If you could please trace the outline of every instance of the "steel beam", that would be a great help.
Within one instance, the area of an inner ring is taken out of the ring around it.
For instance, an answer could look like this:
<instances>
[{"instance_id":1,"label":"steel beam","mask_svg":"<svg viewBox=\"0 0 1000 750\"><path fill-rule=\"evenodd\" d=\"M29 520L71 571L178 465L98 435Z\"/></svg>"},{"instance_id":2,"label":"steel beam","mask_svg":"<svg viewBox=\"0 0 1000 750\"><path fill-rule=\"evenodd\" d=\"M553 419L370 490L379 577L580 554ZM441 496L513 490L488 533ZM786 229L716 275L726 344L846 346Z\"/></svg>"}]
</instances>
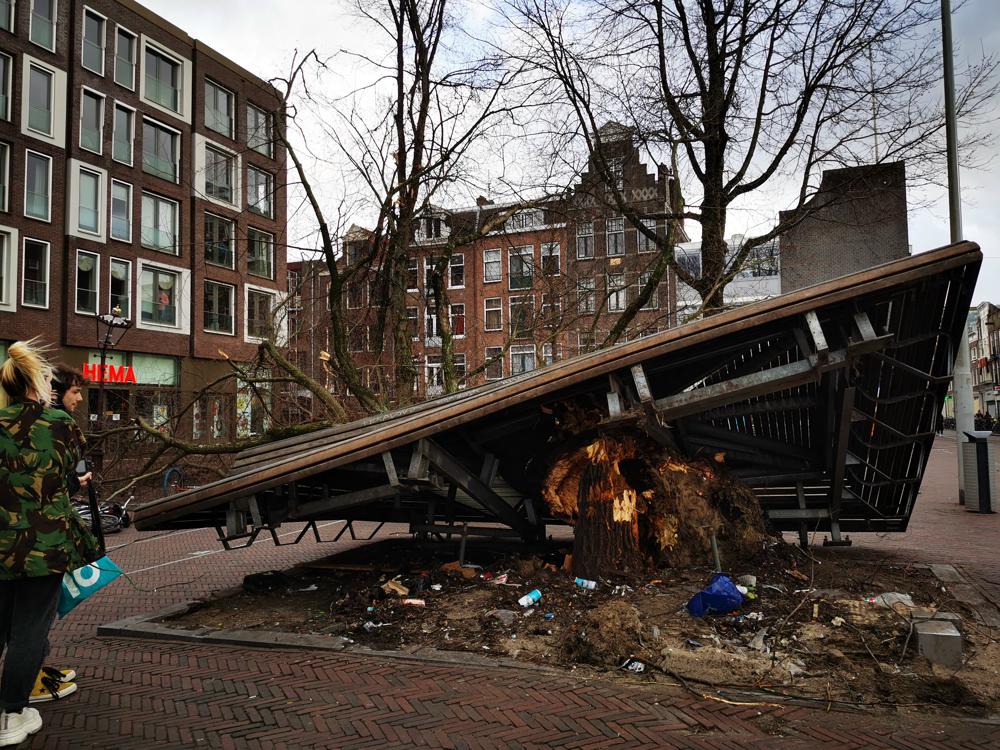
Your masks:
<instances>
[{"instance_id":1,"label":"steel beam","mask_svg":"<svg viewBox=\"0 0 1000 750\"><path fill-rule=\"evenodd\" d=\"M815 367L807 359L780 366L655 400L654 407L665 419L674 419L699 413L709 409L732 404L746 399L779 391L817 381L824 371L846 366L847 357L844 351L830 353L827 364Z\"/></svg>"}]
</instances>

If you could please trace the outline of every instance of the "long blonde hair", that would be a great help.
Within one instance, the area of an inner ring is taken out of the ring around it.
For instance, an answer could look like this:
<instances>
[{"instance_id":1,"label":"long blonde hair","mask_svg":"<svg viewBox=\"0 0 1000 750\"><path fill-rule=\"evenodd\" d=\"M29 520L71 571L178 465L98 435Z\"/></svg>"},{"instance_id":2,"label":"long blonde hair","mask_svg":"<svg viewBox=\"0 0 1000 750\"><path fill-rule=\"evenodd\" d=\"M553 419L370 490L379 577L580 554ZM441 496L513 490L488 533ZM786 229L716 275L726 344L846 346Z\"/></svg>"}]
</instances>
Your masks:
<instances>
[{"instance_id":1,"label":"long blonde hair","mask_svg":"<svg viewBox=\"0 0 1000 750\"><path fill-rule=\"evenodd\" d=\"M36 400L47 406L50 399L52 366L46 357L47 349L37 337L27 341L19 341L11 344L8 350L8 358L0 367L0 408L5 407L15 401L27 398L29 392L33 391Z\"/></svg>"}]
</instances>

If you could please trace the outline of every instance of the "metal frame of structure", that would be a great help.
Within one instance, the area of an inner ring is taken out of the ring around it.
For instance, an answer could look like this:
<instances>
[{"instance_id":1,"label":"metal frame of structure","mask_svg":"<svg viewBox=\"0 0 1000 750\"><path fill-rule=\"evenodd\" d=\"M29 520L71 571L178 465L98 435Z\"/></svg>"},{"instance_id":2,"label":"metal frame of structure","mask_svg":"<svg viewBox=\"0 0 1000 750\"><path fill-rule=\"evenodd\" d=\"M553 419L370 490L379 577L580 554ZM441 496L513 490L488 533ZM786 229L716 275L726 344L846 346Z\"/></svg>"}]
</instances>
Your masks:
<instances>
[{"instance_id":1,"label":"metal frame of structure","mask_svg":"<svg viewBox=\"0 0 1000 750\"><path fill-rule=\"evenodd\" d=\"M356 520L407 522L415 533L485 533L512 533L528 540L543 538L547 522L539 491L548 462L566 447L567 435L558 422L569 409L594 415L598 431L631 424L691 457L724 455L726 469L754 489L768 518L779 530L828 531L834 544L845 543L842 531L905 531L926 464L982 257L975 243L963 242L723 313L635 341L566 360L543 369L399 410L244 451L238 456L231 477L144 504L134 515L139 529L213 526L224 544L247 543L289 521L307 521L319 540L315 521L328 519Z\"/></svg>"}]
</instances>

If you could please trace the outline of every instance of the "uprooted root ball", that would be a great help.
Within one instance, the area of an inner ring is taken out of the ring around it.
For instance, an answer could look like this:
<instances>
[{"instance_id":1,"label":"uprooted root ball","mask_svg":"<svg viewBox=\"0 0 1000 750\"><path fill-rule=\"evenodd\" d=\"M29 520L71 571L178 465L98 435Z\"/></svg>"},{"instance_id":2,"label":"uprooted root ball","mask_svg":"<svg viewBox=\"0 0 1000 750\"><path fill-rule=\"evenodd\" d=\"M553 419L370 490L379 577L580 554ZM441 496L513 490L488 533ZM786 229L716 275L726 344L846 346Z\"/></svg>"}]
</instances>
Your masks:
<instances>
[{"instance_id":1,"label":"uprooted root ball","mask_svg":"<svg viewBox=\"0 0 1000 750\"><path fill-rule=\"evenodd\" d=\"M727 555L743 559L754 557L768 535L758 501L748 488L722 474L718 463L684 458L634 434L604 435L585 446L560 457L550 468L542 492L551 512L575 525L574 572L582 577L641 574L644 570L662 563L676 565L711 561L711 539L714 534Z\"/></svg>"}]
</instances>

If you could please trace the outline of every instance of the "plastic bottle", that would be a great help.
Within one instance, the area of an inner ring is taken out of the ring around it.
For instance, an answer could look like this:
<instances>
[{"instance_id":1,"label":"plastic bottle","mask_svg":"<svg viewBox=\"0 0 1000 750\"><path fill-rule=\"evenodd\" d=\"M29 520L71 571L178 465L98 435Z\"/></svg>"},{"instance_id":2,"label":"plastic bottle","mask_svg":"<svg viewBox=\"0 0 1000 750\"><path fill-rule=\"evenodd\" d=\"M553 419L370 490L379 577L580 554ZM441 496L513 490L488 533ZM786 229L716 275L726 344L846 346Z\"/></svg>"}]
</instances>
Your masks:
<instances>
[{"instance_id":1,"label":"plastic bottle","mask_svg":"<svg viewBox=\"0 0 1000 750\"><path fill-rule=\"evenodd\" d=\"M542 597L541 593L538 589L534 589L518 600L519 605L523 607L527 607L539 601Z\"/></svg>"},{"instance_id":2,"label":"plastic bottle","mask_svg":"<svg viewBox=\"0 0 1000 750\"><path fill-rule=\"evenodd\" d=\"M597 582L590 580L579 578L579 577L575 579L575 584L579 587L585 589L592 590L596 589Z\"/></svg>"}]
</instances>

